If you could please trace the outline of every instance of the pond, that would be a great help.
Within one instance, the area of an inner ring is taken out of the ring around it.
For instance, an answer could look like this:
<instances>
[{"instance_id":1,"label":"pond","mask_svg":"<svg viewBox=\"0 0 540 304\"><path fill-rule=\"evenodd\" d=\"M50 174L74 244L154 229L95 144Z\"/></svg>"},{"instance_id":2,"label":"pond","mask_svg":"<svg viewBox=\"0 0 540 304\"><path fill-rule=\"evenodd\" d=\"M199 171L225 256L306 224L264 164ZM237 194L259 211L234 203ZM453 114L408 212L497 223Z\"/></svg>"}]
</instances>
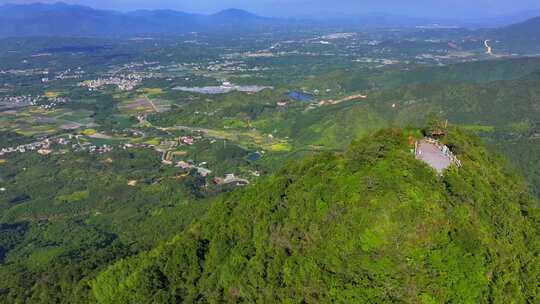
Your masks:
<instances>
[{"instance_id":1,"label":"pond","mask_svg":"<svg viewBox=\"0 0 540 304\"><path fill-rule=\"evenodd\" d=\"M290 92L286 94L286 96L294 100L298 101L311 102L314 98L314 96L308 93L303 92L295 90L294 91L290 91Z\"/></svg>"},{"instance_id":2,"label":"pond","mask_svg":"<svg viewBox=\"0 0 540 304\"><path fill-rule=\"evenodd\" d=\"M261 159L262 157L261 153L257 152L253 152L255 153L250 153L247 158L249 161L254 162L255 162Z\"/></svg>"}]
</instances>

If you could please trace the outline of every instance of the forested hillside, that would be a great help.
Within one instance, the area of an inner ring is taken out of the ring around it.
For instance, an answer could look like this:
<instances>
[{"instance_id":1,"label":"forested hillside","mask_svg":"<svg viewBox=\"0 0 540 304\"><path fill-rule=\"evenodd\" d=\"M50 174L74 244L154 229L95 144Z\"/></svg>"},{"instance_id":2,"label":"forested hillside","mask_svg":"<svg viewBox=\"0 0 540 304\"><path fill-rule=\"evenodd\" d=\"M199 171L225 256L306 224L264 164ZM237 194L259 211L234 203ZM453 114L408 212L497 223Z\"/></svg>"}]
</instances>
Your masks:
<instances>
[{"instance_id":1,"label":"forested hillside","mask_svg":"<svg viewBox=\"0 0 540 304\"><path fill-rule=\"evenodd\" d=\"M487 152L477 139L453 129L445 140L463 163L463 167L450 169L443 177L438 177L430 167L415 160L411 152L411 138L420 136L418 131L386 130L360 141L355 142L342 154L325 154L289 164L274 175L247 189L236 191L217 200L205 218L191 226L171 241L149 252L121 261L100 274L91 284L92 296L100 303L175 303L179 302L304 303L441 303L480 303L539 302L540 290L537 283L540 278L540 215L536 204L519 178L507 172L501 159Z\"/></svg>"},{"instance_id":2,"label":"forested hillside","mask_svg":"<svg viewBox=\"0 0 540 304\"><path fill-rule=\"evenodd\" d=\"M333 74L312 79L304 84L309 88L321 87L321 82L333 88L340 87L349 92L364 92L369 98L297 112L290 106L288 111L272 111L270 107L254 104L228 102L239 98L235 96L223 100L217 110L219 115L229 116L239 113L237 119L241 118L242 113L249 113L252 125L265 132L272 132L282 138L289 137L296 150L305 150L314 145L321 149L344 149L353 139L390 126L404 127L411 126L421 127L429 115L435 115L478 134L491 144L490 149L500 148L522 171L528 178L534 191L540 194L540 184L536 178L538 169L535 165L539 160L537 153L531 153L537 146L540 130L540 72L540 61L536 58L482 62L437 68L420 68L408 71L374 73L370 75L357 72ZM171 112L171 121L163 124L180 124L175 119L185 120L185 111L178 114ZM355 88L348 88L352 84L360 86ZM524 153L515 153L516 149Z\"/></svg>"},{"instance_id":3,"label":"forested hillside","mask_svg":"<svg viewBox=\"0 0 540 304\"><path fill-rule=\"evenodd\" d=\"M207 205L203 202L192 203L197 182L196 178L187 178L184 184L177 181L173 171L165 172L159 165L159 161L152 153L119 151L108 156L85 156L80 154L57 156L44 159L37 154L26 157L19 156L16 161L1 166L0 179L17 179L8 185L16 195L0 200L0 303L88 303L88 281L108 265L118 259L152 247L171 238L187 225L205 213ZM141 179L136 187L130 187L127 182L131 179Z\"/></svg>"},{"instance_id":4,"label":"forested hillside","mask_svg":"<svg viewBox=\"0 0 540 304\"><path fill-rule=\"evenodd\" d=\"M529 193L540 199L540 57L487 56L481 39L467 31L448 31L329 33L314 30L261 35L189 34L181 39L143 38L124 40L45 38L4 39L0 46L0 303L49 303L244 302L334 302L478 303L537 302L538 231L536 203ZM444 140L465 165L440 177L414 158L410 150L427 120L458 127ZM139 18L178 19L172 11L137 11ZM244 17L241 11L228 11L220 17ZM526 180L514 177L506 170L514 170ZM492 154L502 152L510 164ZM493 40L496 56L500 46Z\"/></svg>"}]
</instances>

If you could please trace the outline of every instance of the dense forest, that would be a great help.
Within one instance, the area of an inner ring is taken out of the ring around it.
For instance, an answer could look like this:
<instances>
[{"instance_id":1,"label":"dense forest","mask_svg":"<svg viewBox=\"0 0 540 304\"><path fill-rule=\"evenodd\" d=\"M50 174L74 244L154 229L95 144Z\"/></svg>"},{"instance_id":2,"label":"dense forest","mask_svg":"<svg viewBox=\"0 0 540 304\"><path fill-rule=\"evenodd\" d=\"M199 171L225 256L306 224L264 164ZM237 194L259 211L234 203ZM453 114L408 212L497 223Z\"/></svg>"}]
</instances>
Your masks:
<instances>
[{"instance_id":1,"label":"dense forest","mask_svg":"<svg viewBox=\"0 0 540 304\"><path fill-rule=\"evenodd\" d=\"M196 178L187 178L181 183L176 181L174 172L164 170L155 154L150 151L118 151L105 156L92 156L79 153L43 158L36 154L28 156L21 155L1 168L0 179L17 180L7 185L13 194L0 202L0 263L0 302L54 303L60 301L64 303L87 303L85 285L100 270L118 259L153 247L171 238L180 230L203 214L208 206L205 202L192 203L199 194L199 185ZM127 185L129 179L140 179L139 187L131 187Z\"/></svg>"},{"instance_id":2,"label":"dense forest","mask_svg":"<svg viewBox=\"0 0 540 304\"><path fill-rule=\"evenodd\" d=\"M506 170L502 159L486 151L479 140L456 129L451 131L445 141L463 162L463 167L450 169L443 177L438 177L430 167L415 160L410 151L411 138L419 136L419 131L391 129L354 143L343 153L328 153L289 164L274 175L247 189L233 192L216 200L207 215L170 241L150 251L114 264L88 283L92 296L98 303L175 303L179 302L308 303L393 303L397 302L420 303L483 303L536 302L540 300L540 290L537 283L540 278L539 242L540 216L537 204L520 179Z\"/></svg>"}]
</instances>

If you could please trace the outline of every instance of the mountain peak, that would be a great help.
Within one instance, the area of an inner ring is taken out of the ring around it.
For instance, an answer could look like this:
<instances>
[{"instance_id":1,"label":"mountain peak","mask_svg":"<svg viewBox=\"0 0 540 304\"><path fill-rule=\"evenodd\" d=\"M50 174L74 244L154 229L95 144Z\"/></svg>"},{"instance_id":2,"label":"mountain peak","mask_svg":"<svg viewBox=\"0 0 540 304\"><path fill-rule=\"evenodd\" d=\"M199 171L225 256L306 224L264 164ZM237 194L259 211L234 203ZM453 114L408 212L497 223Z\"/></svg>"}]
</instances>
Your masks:
<instances>
[{"instance_id":1,"label":"mountain peak","mask_svg":"<svg viewBox=\"0 0 540 304\"><path fill-rule=\"evenodd\" d=\"M231 8L229 9L223 10L212 15L214 17L228 18L245 19L249 19L262 18L254 14L244 10L235 8Z\"/></svg>"}]
</instances>

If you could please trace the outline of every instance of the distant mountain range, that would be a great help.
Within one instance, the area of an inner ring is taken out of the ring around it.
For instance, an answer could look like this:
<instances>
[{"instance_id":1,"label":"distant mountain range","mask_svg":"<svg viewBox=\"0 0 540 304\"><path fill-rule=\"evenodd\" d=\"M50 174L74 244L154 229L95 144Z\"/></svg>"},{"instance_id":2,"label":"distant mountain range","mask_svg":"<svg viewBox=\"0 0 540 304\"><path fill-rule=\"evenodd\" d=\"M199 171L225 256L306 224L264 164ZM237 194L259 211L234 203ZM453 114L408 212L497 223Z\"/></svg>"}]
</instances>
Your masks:
<instances>
[{"instance_id":1,"label":"distant mountain range","mask_svg":"<svg viewBox=\"0 0 540 304\"><path fill-rule=\"evenodd\" d=\"M284 24L284 20L261 17L242 10L234 9L225 10L211 15L194 14L169 10L141 10L125 13L113 11L94 9L86 6L70 5L64 3L48 4L35 3L37 4L17 5L12 4L0 6L0 37L21 36L110 36L166 34L184 33L194 31L201 31L218 30L222 31L242 29L255 30L262 27L270 27Z\"/></svg>"},{"instance_id":2,"label":"distant mountain range","mask_svg":"<svg viewBox=\"0 0 540 304\"><path fill-rule=\"evenodd\" d=\"M262 17L243 10L231 9L208 15L189 13L171 10L139 10L125 13L114 11L94 9L86 6L72 5L59 2L54 4L11 4L0 6L0 37L50 36L87 37L110 37L152 35L171 35L192 32L219 32L267 30L278 27L284 28L295 26L307 27L312 26L345 26L350 28L383 27L412 27L420 25L431 25L436 24L466 26L473 24L465 21L440 20L379 13L373 13L339 19L325 20L320 19L308 20L297 20ZM477 24L494 25L504 25L525 20L525 17L534 16L535 12L530 11L519 14L499 17L482 21ZM522 29L529 26L534 33L534 19L529 22L519 24L509 27L508 31L518 31L524 35L531 32Z\"/></svg>"}]
</instances>

